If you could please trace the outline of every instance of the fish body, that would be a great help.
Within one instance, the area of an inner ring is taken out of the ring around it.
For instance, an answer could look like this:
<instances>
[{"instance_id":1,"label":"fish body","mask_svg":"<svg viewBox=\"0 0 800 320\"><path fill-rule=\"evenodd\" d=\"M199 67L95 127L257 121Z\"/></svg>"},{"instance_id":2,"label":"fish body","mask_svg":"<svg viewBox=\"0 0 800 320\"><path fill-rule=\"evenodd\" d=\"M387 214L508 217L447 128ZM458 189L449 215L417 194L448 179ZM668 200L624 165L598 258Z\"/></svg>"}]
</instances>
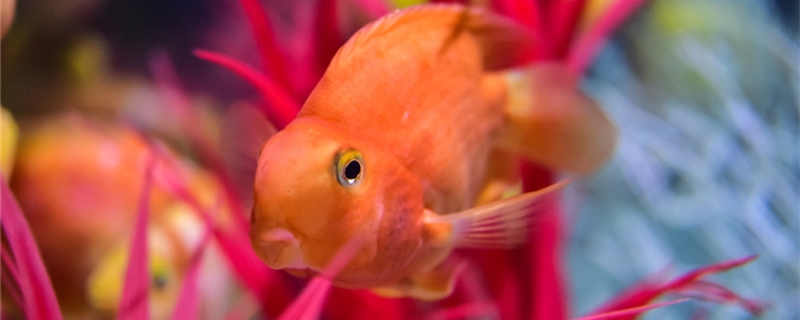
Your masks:
<instances>
[{"instance_id":1,"label":"fish body","mask_svg":"<svg viewBox=\"0 0 800 320\"><path fill-rule=\"evenodd\" d=\"M493 177L488 168L515 163L496 161L493 153L513 152L523 156L536 153L524 138L527 133L516 131L514 122L536 113L523 107L518 120L510 118L513 102L519 101L510 90L513 81L502 71L518 61L518 56L533 45L525 30L509 21L476 9L451 5L416 6L389 15L361 29L339 51L293 123L268 140L261 152L255 179L251 239L255 251L270 267L305 276L319 273L346 242L358 237L364 242L348 265L332 279L336 285L354 288L378 288L381 293L426 298L442 298L452 289L453 271L441 264L468 233L473 222L500 214L506 206L486 210L470 211ZM596 106L571 89L560 89L584 108L597 112ZM508 224L499 233L520 229ZM600 112L602 122L614 130ZM527 204L536 198L524 197Z\"/></svg>"}]
</instances>

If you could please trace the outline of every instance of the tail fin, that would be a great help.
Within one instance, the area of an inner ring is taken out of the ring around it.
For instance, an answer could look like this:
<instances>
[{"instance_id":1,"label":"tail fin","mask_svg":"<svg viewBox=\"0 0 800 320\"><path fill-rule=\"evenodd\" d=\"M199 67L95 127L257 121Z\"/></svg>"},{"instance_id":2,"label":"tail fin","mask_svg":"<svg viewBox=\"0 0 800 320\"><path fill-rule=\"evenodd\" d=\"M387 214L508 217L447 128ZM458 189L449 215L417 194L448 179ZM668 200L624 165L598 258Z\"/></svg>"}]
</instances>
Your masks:
<instances>
[{"instance_id":1,"label":"tail fin","mask_svg":"<svg viewBox=\"0 0 800 320\"><path fill-rule=\"evenodd\" d=\"M616 141L617 133L614 126L595 102L580 92L576 85L576 80L571 77L563 66L552 64L543 64L509 73L506 77L509 95L508 103L506 108L507 122L498 137L498 145L502 148L520 154L533 161L551 168L578 174L587 174L599 168L612 155Z\"/></svg>"}]
</instances>

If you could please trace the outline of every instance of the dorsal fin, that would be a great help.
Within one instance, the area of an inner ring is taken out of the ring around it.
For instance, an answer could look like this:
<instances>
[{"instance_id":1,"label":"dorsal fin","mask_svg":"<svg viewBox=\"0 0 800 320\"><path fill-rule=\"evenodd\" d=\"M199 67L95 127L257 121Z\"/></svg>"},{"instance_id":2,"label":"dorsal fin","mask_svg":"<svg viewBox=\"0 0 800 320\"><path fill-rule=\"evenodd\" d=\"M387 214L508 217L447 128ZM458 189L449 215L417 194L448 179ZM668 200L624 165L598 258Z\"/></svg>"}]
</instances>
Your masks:
<instances>
[{"instance_id":1,"label":"dorsal fin","mask_svg":"<svg viewBox=\"0 0 800 320\"><path fill-rule=\"evenodd\" d=\"M368 50L374 50L374 40L381 37L391 37L393 41L381 43L383 51L401 50L420 33L440 31L441 42L431 43L431 50L444 51L453 40L463 35L474 36L480 48L483 66L485 71L494 71L522 65L527 62L527 58L531 56L535 41L534 37L527 29L511 20L488 12L480 8L451 4L425 4L411 7L391 13L360 29L337 53L332 62L332 66ZM392 49L385 46L398 46Z\"/></svg>"}]
</instances>

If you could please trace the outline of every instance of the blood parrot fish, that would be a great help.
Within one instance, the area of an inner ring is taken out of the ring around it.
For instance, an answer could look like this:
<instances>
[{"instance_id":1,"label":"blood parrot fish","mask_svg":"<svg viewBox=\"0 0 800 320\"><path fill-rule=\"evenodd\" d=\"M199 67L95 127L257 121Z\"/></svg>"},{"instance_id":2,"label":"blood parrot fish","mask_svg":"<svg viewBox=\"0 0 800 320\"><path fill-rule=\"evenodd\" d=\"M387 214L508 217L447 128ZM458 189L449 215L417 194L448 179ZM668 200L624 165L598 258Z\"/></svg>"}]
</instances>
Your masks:
<instances>
[{"instance_id":1,"label":"blood parrot fish","mask_svg":"<svg viewBox=\"0 0 800 320\"><path fill-rule=\"evenodd\" d=\"M475 8L452 5L425 5L394 12L362 28L340 49L294 121L266 142L259 157L255 180L250 236L253 249L268 266L302 276L318 275L347 242L358 236L365 240L348 263L332 280L335 285L347 288L370 288L383 295L436 299L447 296L452 291L456 270L444 262L455 247L505 247L523 242L530 206L562 186L562 182L536 192L500 200L502 182L519 158L575 174L586 174L598 168L612 153L616 138L615 128L593 101L580 93L562 66L550 64L520 69L519 56L535 45L534 38L522 27L509 20Z\"/></svg>"}]
</instances>

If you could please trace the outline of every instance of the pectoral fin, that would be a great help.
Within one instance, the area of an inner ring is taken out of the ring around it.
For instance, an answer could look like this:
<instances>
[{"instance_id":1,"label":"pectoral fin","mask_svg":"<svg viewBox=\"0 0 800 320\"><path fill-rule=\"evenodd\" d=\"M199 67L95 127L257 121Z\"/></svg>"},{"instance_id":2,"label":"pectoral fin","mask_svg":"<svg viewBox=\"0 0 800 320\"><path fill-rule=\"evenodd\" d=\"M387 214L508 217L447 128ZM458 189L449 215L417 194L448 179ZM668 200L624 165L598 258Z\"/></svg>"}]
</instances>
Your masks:
<instances>
[{"instance_id":1,"label":"pectoral fin","mask_svg":"<svg viewBox=\"0 0 800 320\"><path fill-rule=\"evenodd\" d=\"M452 227L451 236L457 247L502 248L512 247L523 243L535 217L536 207L548 201L552 201L556 199L557 192L567 185L572 179L566 179L540 190L526 193L473 208L457 213L444 215L431 218L430 223L448 224Z\"/></svg>"}]
</instances>

